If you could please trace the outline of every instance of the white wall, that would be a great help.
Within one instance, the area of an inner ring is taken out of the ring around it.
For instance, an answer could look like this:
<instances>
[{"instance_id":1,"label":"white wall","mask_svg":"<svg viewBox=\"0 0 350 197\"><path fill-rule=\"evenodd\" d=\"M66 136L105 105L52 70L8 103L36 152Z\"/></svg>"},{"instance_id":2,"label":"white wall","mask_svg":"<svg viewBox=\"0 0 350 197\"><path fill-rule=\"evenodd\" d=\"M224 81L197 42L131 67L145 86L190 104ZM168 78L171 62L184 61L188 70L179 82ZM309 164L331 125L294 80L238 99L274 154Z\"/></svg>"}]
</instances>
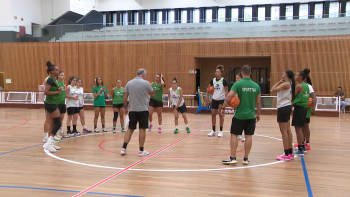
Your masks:
<instances>
[{"instance_id":1,"label":"white wall","mask_svg":"<svg viewBox=\"0 0 350 197\"><path fill-rule=\"evenodd\" d=\"M11 7L11 1L7 0L0 0L0 23L1 29L4 29L6 25L7 26L12 26L12 21L13 17Z\"/></svg>"},{"instance_id":2,"label":"white wall","mask_svg":"<svg viewBox=\"0 0 350 197\"><path fill-rule=\"evenodd\" d=\"M172 8L200 7L213 6L243 5L264 4L292 3L297 2L309 2L314 0L254 0L136 0L98 0L97 10L99 11L130 10L149 9ZM140 1L140 4L136 3Z\"/></svg>"},{"instance_id":3,"label":"white wall","mask_svg":"<svg viewBox=\"0 0 350 197\"><path fill-rule=\"evenodd\" d=\"M95 10L96 8L96 1L98 0L70 0L70 11L72 11L80 14L85 15L92 10Z\"/></svg>"},{"instance_id":4,"label":"white wall","mask_svg":"<svg viewBox=\"0 0 350 197\"><path fill-rule=\"evenodd\" d=\"M68 11L70 11L70 0L41 0L41 17L42 25L46 25L51 22L51 18L53 18L55 19L63 14Z\"/></svg>"},{"instance_id":5,"label":"white wall","mask_svg":"<svg viewBox=\"0 0 350 197\"><path fill-rule=\"evenodd\" d=\"M10 8L12 16L11 18L12 24L12 26L25 26L26 30L26 34L32 34L32 23L41 24L41 0L12 0L11 3L11 8ZM17 19L14 19L14 16L17 16ZM20 19L23 18L23 21Z\"/></svg>"}]
</instances>

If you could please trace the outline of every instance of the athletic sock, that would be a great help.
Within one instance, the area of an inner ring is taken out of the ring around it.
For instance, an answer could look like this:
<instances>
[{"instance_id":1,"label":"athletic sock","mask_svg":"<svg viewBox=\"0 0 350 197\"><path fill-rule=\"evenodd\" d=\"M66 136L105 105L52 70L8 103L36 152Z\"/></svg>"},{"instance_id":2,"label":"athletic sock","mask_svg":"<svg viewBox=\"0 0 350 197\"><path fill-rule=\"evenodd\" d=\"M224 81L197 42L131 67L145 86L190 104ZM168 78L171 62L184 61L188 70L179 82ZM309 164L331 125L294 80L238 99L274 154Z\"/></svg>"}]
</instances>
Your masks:
<instances>
[{"instance_id":1,"label":"athletic sock","mask_svg":"<svg viewBox=\"0 0 350 197\"><path fill-rule=\"evenodd\" d=\"M113 125L113 129L116 129L116 125Z\"/></svg>"},{"instance_id":2,"label":"athletic sock","mask_svg":"<svg viewBox=\"0 0 350 197\"><path fill-rule=\"evenodd\" d=\"M144 151L144 147L140 147L140 151L143 152Z\"/></svg>"},{"instance_id":3,"label":"athletic sock","mask_svg":"<svg viewBox=\"0 0 350 197\"><path fill-rule=\"evenodd\" d=\"M187 127L185 128L188 128L188 124L184 125Z\"/></svg>"},{"instance_id":4,"label":"athletic sock","mask_svg":"<svg viewBox=\"0 0 350 197\"><path fill-rule=\"evenodd\" d=\"M122 148L126 149L128 144L129 143L123 143L123 147Z\"/></svg>"},{"instance_id":5,"label":"athletic sock","mask_svg":"<svg viewBox=\"0 0 350 197\"><path fill-rule=\"evenodd\" d=\"M77 132L76 127L76 125L73 125L73 132Z\"/></svg>"},{"instance_id":6,"label":"athletic sock","mask_svg":"<svg viewBox=\"0 0 350 197\"><path fill-rule=\"evenodd\" d=\"M284 151L286 157L287 156L289 155L289 149L285 149Z\"/></svg>"},{"instance_id":7,"label":"athletic sock","mask_svg":"<svg viewBox=\"0 0 350 197\"><path fill-rule=\"evenodd\" d=\"M212 126L213 131L216 132L215 130L215 126Z\"/></svg>"},{"instance_id":8,"label":"athletic sock","mask_svg":"<svg viewBox=\"0 0 350 197\"><path fill-rule=\"evenodd\" d=\"M292 149L288 149L289 153L289 154L293 154L293 149L291 148Z\"/></svg>"},{"instance_id":9,"label":"athletic sock","mask_svg":"<svg viewBox=\"0 0 350 197\"><path fill-rule=\"evenodd\" d=\"M223 127L220 127L220 131L224 130L223 129Z\"/></svg>"}]
</instances>

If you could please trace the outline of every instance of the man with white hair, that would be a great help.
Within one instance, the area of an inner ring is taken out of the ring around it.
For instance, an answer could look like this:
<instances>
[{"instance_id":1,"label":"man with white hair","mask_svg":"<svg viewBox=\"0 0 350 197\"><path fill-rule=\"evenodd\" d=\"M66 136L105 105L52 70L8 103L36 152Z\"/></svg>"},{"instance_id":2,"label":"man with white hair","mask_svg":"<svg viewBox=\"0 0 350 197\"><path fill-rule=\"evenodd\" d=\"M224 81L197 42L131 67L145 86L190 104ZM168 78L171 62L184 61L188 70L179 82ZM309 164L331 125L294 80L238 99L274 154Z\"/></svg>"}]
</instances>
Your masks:
<instances>
[{"instance_id":1,"label":"man with white hair","mask_svg":"<svg viewBox=\"0 0 350 197\"><path fill-rule=\"evenodd\" d=\"M140 149L139 152L139 156L146 156L150 154L144 150L144 146L146 135L146 130L149 126L148 118L149 116L149 110L148 112L150 97L148 96L155 96L155 92L149 82L145 80L146 78L146 70L141 68L137 72L137 77L127 83L125 90L123 103L124 105L124 113L128 115L128 103L127 101L129 96L129 103L130 107L129 118L130 120L128 129L124 137L124 141L123 146L121 152L122 155L125 155L127 146L136 127L137 123L139 124L139 145Z\"/></svg>"}]
</instances>

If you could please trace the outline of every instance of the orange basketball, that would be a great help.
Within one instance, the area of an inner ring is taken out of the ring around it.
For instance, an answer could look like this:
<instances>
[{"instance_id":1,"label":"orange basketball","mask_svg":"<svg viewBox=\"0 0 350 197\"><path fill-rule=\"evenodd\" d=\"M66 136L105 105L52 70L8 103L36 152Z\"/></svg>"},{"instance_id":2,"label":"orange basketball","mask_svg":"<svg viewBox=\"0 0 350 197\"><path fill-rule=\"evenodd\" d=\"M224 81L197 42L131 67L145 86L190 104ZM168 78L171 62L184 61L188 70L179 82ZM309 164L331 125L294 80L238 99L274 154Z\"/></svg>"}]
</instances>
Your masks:
<instances>
[{"instance_id":1,"label":"orange basketball","mask_svg":"<svg viewBox=\"0 0 350 197\"><path fill-rule=\"evenodd\" d=\"M230 103L228 103L231 108L237 108L239 106L240 102L240 100L238 96L233 96L229 102Z\"/></svg>"},{"instance_id":2,"label":"orange basketball","mask_svg":"<svg viewBox=\"0 0 350 197\"><path fill-rule=\"evenodd\" d=\"M309 97L309 101L307 107L308 108L313 108L313 101L312 97Z\"/></svg>"},{"instance_id":3,"label":"orange basketball","mask_svg":"<svg viewBox=\"0 0 350 197\"><path fill-rule=\"evenodd\" d=\"M207 90L207 93L211 95L215 94L214 93L214 87L213 86L209 86Z\"/></svg>"}]
</instances>

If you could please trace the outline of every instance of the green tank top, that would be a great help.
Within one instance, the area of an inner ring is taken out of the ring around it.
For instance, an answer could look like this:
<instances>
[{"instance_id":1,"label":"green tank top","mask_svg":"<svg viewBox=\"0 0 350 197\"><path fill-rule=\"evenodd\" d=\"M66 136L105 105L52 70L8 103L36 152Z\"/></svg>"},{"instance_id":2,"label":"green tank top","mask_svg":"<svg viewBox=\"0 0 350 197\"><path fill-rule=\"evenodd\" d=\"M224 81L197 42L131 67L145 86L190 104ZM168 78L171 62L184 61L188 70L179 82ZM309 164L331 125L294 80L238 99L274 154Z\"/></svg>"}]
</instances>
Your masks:
<instances>
[{"instance_id":1,"label":"green tank top","mask_svg":"<svg viewBox=\"0 0 350 197\"><path fill-rule=\"evenodd\" d=\"M59 95L59 104L66 104L66 100L65 87L64 82L61 82L58 80L57 79L58 87L62 87L63 89L63 90Z\"/></svg>"},{"instance_id":2,"label":"green tank top","mask_svg":"<svg viewBox=\"0 0 350 197\"><path fill-rule=\"evenodd\" d=\"M155 96L154 97L150 97L153 99L157 101L162 101L163 91L163 89L161 83L157 84L154 82L153 81L152 88L153 88L155 92Z\"/></svg>"},{"instance_id":3,"label":"green tank top","mask_svg":"<svg viewBox=\"0 0 350 197\"><path fill-rule=\"evenodd\" d=\"M117 89L119 88L115 88L114 93L113 104L123 104L124 91L123 88Z\"/></svg>"},{"instance_id":4,"label":"green tank top","mask_svg":"<svg viewBox=\"0 0 350 197\"><path fill-rule=\"evenodd\" d=\"M305 107L306 108L308 104L310 94L308 84L306 83L302 83L300 84L303 88L303 92L299 93L298 94L294 99L292 102L293 105L297 105L303 107Z\"/></svg>"},{"instance_id":5,"label":"green tank top","mask_svg":"<svg viewBox=\"0 0 350 197\"><path fill-rule=\"evenodd\" d=\"M60 96L60 94L57 94L53 95L47 95L45 101L45 103L52 104L59 104ZM56 86L51 86L50 90L49 91L53 92L58 91L59 83L58 85L58 80L54 79L51 75L49 78L49 79L51 78L55 82Z\"/></svg>"}]
</instances>

